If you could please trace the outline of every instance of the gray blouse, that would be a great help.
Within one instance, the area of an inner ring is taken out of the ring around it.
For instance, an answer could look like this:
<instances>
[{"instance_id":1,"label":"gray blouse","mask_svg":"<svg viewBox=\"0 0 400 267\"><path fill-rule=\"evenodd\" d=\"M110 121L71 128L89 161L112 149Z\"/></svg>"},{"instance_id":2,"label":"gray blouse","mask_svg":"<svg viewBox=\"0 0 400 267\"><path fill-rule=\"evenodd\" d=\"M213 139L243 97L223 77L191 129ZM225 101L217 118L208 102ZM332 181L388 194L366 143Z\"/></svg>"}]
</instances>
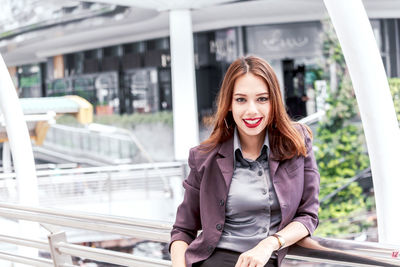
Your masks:
<instances>
[{"instance_id":1,"label":"gray blouse","mask_svg":"<svg viewBox=\"0 0 400 267\"><path fill-rule=\"evenodd\" d=\"M268 133L266 135L264 143L259 156L255 161L250 159L243 158L242 151L238 134L237 129L235 129L234 138L234 159L235 167L226 203L226 214L224 227L221 238L217 246L219 248L223 248L242 253L254 247L262 240L276 232L281 221L281 213L278 199L270 178L269 172L268 155L269 148ZM277 257L273 254L272 258Z\"/></svg>"}]
</instances>

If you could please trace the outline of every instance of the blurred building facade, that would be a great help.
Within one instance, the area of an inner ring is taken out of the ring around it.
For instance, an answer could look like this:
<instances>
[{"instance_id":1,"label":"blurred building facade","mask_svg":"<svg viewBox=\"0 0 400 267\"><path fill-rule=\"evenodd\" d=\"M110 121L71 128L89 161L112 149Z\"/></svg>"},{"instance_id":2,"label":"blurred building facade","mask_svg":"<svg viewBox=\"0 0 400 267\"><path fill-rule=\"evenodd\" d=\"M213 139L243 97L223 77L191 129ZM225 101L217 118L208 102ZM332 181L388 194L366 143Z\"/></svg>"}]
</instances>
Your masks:
<instances>
[{"instance_id":1,"label":"blurred building facade","mask_svg":"<svg viewBox=\"0 0 400 267\"><path fill-rule=\"evenodd\" d=\"M55 19L36 22L5 31L0 36L0 51L5 59L18 90L20 97L41 97L71 94L82 96L95 105L97 114L154 112L172 109L171 62L167 12L131 7L77 2L54 9L54 13L63 15ZM260 56L268 60L277 73L289 112L294 117L301 117L314 112L316 108L314 81L326 78L321 76L321 66L323 62L322 21L327 18L323 4L314 1L236 1L192 11L194 33L194 50L198 111L201 118L212 113L216 96L227 68L237 57L250 54ZM365 3L388 76L400 78L400 5L394 1L369 1ZM38 5L45 5L47 1L37 1ZM310 100L307 106L304 97Z\"/></svg>"}]
</instances>

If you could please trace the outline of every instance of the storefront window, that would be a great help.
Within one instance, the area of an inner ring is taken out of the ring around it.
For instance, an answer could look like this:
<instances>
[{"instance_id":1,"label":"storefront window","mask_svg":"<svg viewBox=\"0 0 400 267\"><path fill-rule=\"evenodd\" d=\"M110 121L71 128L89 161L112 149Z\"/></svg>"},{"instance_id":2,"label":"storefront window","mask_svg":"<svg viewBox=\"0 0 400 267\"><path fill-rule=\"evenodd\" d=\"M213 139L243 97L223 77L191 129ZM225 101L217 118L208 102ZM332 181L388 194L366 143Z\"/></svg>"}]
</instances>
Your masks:
<instances>
[{"instance_id":1,"label":"storefront window","mask_svg":"<svg viewBox=\"0 0 400 267\"><path fill-rule=\"evenodd\" d=\"M128 71L126 74L126 76L131 96L131 102L130 104L133 112L146 113L151 112L155 112L159 111L159 102L158 79L158 74L156 68L148 68L146 69L139 69Z\"/></svg>"},{"instance_id":2,"label":"storefront window","mask_svg":"<svg viewBox=\"0 0 400 267\"><path fill-rule=\"evenodd\" d=\"M20 97L26 98L27 97L40 97L42 96L41 81L42 83L40 66L38 64L35 64L31 65L26 65L18 68L19 88L19 93Z\"/></svg>"}]
</instances>

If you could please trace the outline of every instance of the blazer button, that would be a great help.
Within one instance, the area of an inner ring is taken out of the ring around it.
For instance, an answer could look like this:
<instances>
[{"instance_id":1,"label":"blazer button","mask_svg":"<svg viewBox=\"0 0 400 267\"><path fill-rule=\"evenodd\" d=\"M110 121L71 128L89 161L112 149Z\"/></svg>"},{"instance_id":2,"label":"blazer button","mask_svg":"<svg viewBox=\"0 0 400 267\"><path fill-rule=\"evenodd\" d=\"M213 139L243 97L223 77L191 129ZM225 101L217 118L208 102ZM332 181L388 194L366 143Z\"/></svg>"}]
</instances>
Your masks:
<instances>
[{"instance_id":1,"label":"blazer button","mask_svg":"<svg viewBox=\"0 0 400 267\"><path fill-rule=\"evenodd\" d=\"M263 174L261 170L259 172L258 170L258 175L261 176L263 175L261 174Z\"/></svg>"},{"instance_id":2,"label":"blazer button","mask_svg":"<svg viewBox=\"0 0 400 267\"><path fill-rule=\"evenodd\" d=\"M217 224L216 227L217 230L221 231L223 227L222 226L221 224Z\"/></svg>"},{"instance_id":3,"label":"blazer button","mask_svg":"<svg viewBox=\"0 0 400 267\"><path fill-rule=\"evenodd\" d=\"M214 247L210 245L207 247L207 250L210 254L214 249Z\"/></svg>"},{"instance_id":4,"label":"blazer button","mask_svg":"<svg viewBox=\"0 0 400 267\"><path fill-rule=\"evenodd\" d=\"M220 207L221 206L225 206L223 205L225 204L223 199L222 198L219 202Z\"/></svg>"}]
</instances>

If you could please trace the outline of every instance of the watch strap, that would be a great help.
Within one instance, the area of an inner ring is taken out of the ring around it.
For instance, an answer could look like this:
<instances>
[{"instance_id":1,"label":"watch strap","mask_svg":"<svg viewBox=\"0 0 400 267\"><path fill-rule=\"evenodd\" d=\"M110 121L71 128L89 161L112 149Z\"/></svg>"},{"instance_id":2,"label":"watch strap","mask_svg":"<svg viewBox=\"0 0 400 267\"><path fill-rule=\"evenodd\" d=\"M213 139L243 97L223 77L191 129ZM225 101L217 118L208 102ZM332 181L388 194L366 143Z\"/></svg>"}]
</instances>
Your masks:
<instances>
[{"instance_id":1,"label":"watch strap","mask_svg":"<svg viewBox=\"0 0 400 267\"><path fill-rule=\"evenodd\" d=\"M276 234L271 235L273 236L277 239L279 244L279 248L276 250L278 251L285 245L285 241L283 237L281 235L274 233Z\"/></svg>"}]
</instances>

